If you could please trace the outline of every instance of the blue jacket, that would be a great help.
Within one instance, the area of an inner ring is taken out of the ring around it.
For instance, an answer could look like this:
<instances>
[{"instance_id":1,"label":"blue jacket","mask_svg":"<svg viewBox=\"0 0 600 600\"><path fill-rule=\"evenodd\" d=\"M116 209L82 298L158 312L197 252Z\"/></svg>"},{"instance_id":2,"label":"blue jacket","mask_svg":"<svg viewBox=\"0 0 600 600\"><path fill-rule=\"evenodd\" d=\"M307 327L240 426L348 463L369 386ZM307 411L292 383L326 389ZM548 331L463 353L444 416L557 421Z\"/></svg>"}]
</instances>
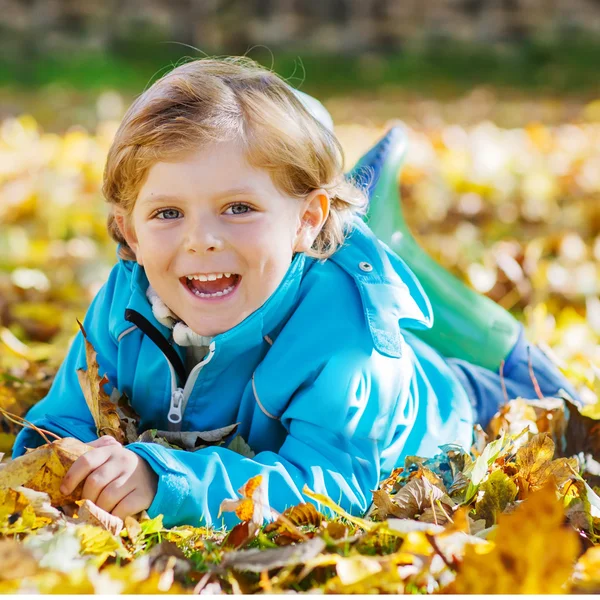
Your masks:
<instances>
[{"instance_id":1,"label":"blue jacket","mask_svg":"<svg viewBox=\"0 0 600 600\"><path fill-rule=\"evenodd\" d=\"M169 429L168 413L180 413L182 431L205 431L240 422L238 431L257 454L252 460L224 447L208 447L191 453L150 443L134 443L126 446L147 460L159 477L157 493L148 511L151 517L163 513L166 526L200 523L218 525L217 516L222 499L237 497L236 491L252 476L262 474L266 502L278 511L305 500L303 485L328 496L354 514L365 512L371 501L371 491L407 455L433 456L439 444L457 442L468 447L472 437L473 413L467 395L441 356L407 330L432 326L431 305L410 269L357 216L344 246L324 262L297 253L280 285L264 305L235 327L214 337L208 355L187 375L182 367L186 349L168 342L171 331L155 319L145 293L149 283L143 269L131 261L119 261L88 310L83 326L96 350L101 374L106 373L111 384L127 395L141 419L140 429ZM86 367L82 335L78 332L47 396L29 411L27 419L48 430L88 442L98 437L79 385L75 370ZM42 442L37 433L26 428L17 435L13 457ZM228 513L223 518L228 526L237 519Z\"/></svg>"}]
</instances>

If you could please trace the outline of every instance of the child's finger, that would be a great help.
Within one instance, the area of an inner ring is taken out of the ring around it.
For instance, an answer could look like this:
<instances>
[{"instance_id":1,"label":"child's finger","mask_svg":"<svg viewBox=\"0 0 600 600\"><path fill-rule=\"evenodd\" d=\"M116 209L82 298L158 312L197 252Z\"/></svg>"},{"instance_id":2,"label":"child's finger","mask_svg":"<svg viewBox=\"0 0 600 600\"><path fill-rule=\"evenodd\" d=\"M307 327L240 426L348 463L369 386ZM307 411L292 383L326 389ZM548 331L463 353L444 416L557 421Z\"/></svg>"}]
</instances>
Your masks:
<instances>
[{"instance_id":1,"label":"child's finger","mask_svg":"<svg viewBox=\"0 0 600 600\"><path fill-rule=\"evenodd\" d=\"M82 498L88 499L97 504L98 498L109 485L123 473L122 469L113 460L109 460L94 470L86 477L82 492Z\"/></svg>"},{"instance_id":2,"label":"child's finger","mask_svg":"<svg viewBox=\"0 0 600 600\"><path fill-rule=\"evenodd\" d=\"M103 488L103 489L95 501L95 505L110 513L119 503L123 499L134 489L130 478L123 475L116 478Z\"/></svg>"},{"instance_id":3,"label":"child's finger","mask_svg":"<svg viewBox=\"0 0 600 600\"><path fill-rule=\"evenodd\" d=\"M119 504L111 511L113 515L117 516L124 520L126 516L134 515L148 508L149 504L144 500L137 490L133 490L119 502Z\"/></svg>"},{"instance_id":4,"label":"child's finger","mask_svg":"<svg viewBox=\"0 0 600 600\"><path fill-rule=\"evenodd\" d=\"M88 445L97 448L103 447L109 445L121 445L116 439L109 435L105 435L93 441L88 443Z\"/></svg>"},{"instance_id":5,"label":"child's finger","mask_svg":"<svg viewBox=\"0 0 600 600\"><path fill-rule=\"evenodd\" d=\"M93 471L104 464L111 455L111 446L89 450L74 462L69 470L64 477L60 487L61 494L69 494Z\"/></svg>"}]
</instances>

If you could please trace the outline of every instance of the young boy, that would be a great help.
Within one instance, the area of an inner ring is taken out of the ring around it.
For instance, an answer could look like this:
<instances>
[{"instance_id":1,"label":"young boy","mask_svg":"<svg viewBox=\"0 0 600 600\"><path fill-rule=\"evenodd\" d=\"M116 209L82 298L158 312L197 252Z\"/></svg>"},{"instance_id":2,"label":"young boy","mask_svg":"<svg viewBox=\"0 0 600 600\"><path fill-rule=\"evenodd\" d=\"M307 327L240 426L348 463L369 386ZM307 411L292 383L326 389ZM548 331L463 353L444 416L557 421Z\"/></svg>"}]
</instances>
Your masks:
<instances>
[{"instance_id":1,"label":"young boy","mask_svg":"<svg viewBox=\"0 0 600 600\"><path fill-rule=\"evenodd\" d=\"M83 496L120 517L147 509L151 517L163 513L165 525L215 523L221 501L230 497L251 477L262 474L264 502L278 511L307 499L300 493L305 484L358 514L368 509L373 488L408 454L432 455L443 442L470 446L475 415L467 391L447 359L405 330L430 327L433 316L428 298L406 264L374 236L361 219L366 203L365 193L343 177L341 148L331 131L314 117L283 80L248 60L199 60L180 66L153 85L133 103L120 126L107 158L103 191L112 208L108 228L119 243L119 262L89 308L84 324L110 386L126 393L141 420L139 430L207 431L239 422L239 432L256 454L248 459L223 446L187 452L149 443L120 444L108 437L98 438L75 372L86 367L82 334L77 335L47 397L32 408L26 417L40 427L90 443L94 448L78 459L62 482L65 493L84 480ZM42 442L32 429L24 429L15 441L14 457Z\"/></svg>"}]
</instances>

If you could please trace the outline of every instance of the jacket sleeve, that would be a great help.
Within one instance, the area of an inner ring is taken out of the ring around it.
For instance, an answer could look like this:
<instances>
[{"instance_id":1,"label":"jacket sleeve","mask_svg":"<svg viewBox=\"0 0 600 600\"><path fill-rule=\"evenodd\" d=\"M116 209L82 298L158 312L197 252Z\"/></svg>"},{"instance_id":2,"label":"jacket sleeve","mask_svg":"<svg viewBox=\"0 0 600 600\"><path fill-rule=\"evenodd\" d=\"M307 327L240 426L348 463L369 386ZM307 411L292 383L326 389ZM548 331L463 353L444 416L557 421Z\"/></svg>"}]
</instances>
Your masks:
<instances>
[{"instance_id":1,"label":"jacket sleeve","mask_svg":"<svg viewBox=\"0 0 600 600\"><path fill-rule=\"evenodd\" d=\"M340 355L329 359L311 383L296 393L281 416L281 420L288 433L278 453L265 451L250 459L222 447L205 448L192 453L163 447L156 444L132 444L127 447L145 458L159 476L157 494L148 511L151 517L163 513L165 525L194 524L218 525L217 516L221 502L227 498L238 498L236 491L251 477L261 474L264 495L267 505L281 512L287 507L310 500L302 494L303 485L328 496L353 514L362 514L371 503L371 490L377 489L380 473L381 448L393 438L402 437L407 421L402 420L406 407L399 406L397 389L387 383L380 388L370 357L357 355L355 357ZM230 526L238 522L234 514L227 513L222 516L225 525ZM379 361L384 360L389 369L389 359L379 356ZM397 421L395 428L390 426L390 421ZM347 365L353 359L356 365Z\"/></svg>"},{"instance_id":2,"label":"jacket sleeve","mask_svg":"<svg viewBox=\"0 0 600 600\"><path fill-rule=\"evenodd\" d=\"M84 442L92 441L98 437L93 419L82 392L77 375L77 369L87 369L84 339L82 333L78 332L73 341L64 360L57 373L48 394L28 411L25 418L38 427L55 433L62 437L74 437ZM97 353L100 374L108 376L110 384L106 384L105 390L109 393L111 385L117 387L116 370L117 345L109 332L107 302L109 303L114 285L115 268L109 280L98 293L91 304L84 320L84 328ZM26 448L34 448L46 442L33 429L25 427L18 433L13 448L13 459L25 453Z\"/></svg>"}]
</instances>

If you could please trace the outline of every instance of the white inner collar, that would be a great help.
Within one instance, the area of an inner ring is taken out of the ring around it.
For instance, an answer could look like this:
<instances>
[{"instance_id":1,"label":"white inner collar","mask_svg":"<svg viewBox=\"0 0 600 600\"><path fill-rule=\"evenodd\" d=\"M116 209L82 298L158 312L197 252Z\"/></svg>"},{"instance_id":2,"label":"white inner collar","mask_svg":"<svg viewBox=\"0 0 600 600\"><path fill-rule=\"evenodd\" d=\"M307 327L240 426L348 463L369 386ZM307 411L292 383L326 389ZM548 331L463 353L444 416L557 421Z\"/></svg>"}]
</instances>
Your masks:
<instances>
[{"instance_id":1,"label":"white inner collar","mask_svg":"<svg viewBox=\"0 0 600 600\"><path fill-rule=\"evenodd\" d=\"M176 344L180 346L209 346L213 338L209 336L202 336L196 333L173 313L160 298L154 289L149 285L146 292L146 295L151 304L152 310L155 317L161 324L173 330L173 338Z\"/></svg>"}]
</instances>

